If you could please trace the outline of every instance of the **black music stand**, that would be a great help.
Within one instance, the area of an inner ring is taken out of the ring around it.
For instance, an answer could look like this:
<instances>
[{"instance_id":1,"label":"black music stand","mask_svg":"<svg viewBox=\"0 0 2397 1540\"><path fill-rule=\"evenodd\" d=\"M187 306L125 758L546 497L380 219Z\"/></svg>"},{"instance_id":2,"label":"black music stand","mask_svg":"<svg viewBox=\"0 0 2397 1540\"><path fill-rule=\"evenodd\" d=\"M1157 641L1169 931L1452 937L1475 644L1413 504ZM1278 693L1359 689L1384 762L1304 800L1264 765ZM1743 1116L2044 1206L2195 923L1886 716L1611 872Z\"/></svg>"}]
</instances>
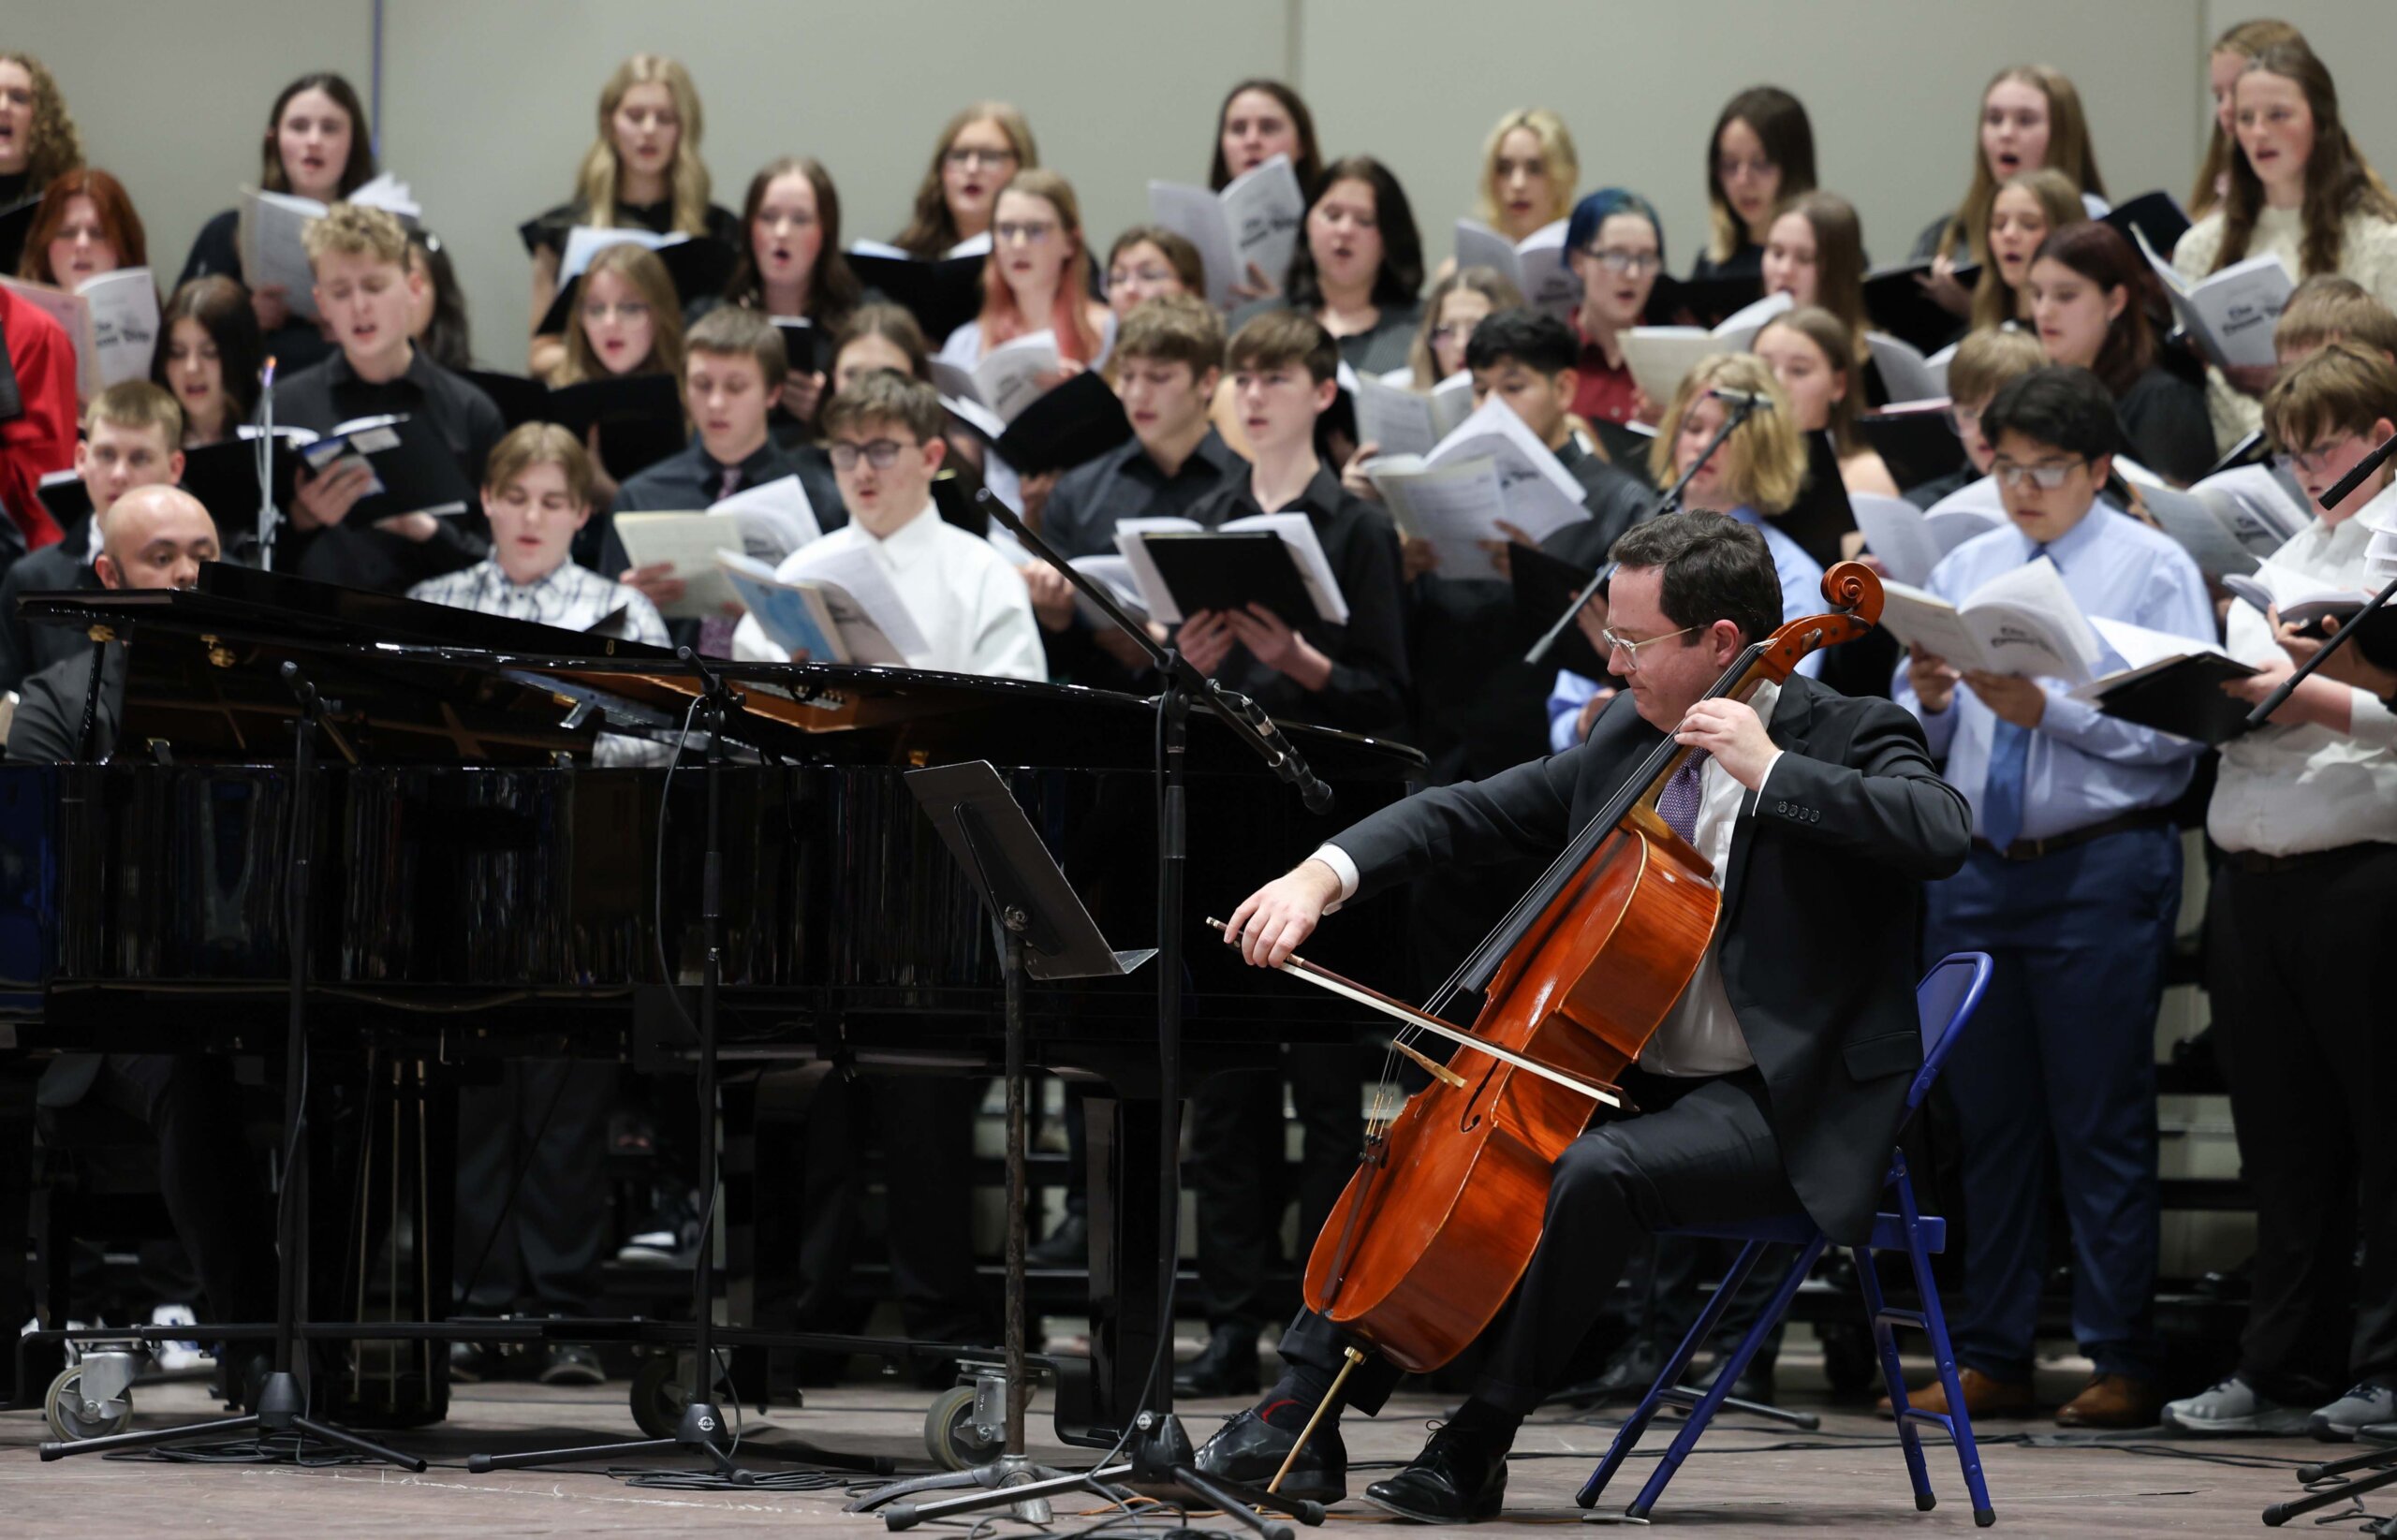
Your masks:
<instances>
[{"instance_id":1,"label":"black music stand","mask_svg":"<svg viewBox=\"0 0 2397 1540\"><path fill-rule=\"evenodd\" d=\"M1032 1387L1025 1357L1028 1223L1026 1049L1021 989L1025 975L1044 981L1126 975L1156 954L1154 948L1114 951L1071 888L1046 846L990 762L977 761L909 771L904 779L990 913L1004 955L1007 1228L1005 1247L1005 1434L1001 1458L976 1469L895 1483L850 1503L848 1511L868 1511L917 1492L978 1487L989 1489L967 1496L890 1506L882 1515L891 1531L958 1513L1011 1504L1013 1518L1039 1525L1051 1521L1046 1494L1096 1484L1133 1469L1129 1460L1081 1475L1037 1464L1024 1455L1026 1410Z\"/></svg>"},{"instance_id":2,"label":"black music stand","mask_svg":"<svg viewBox=\"0 0 2397 1540\"><path fill-rule=\"evenodd\" d=\"M425 1461L306 1415L307 1399L296 1372L299 1301L306 1271L304 1206L309 1164L305 1125L306 1007L315 741L326 712L340 707L322 698L294 662L285 661L279 673L297 699L290 818L287 942L290 961L284 1112L287 1156L277 1205L278 1306L271 1372L257 1393L252 1411L243 1415L171 1428L39 1445L39 1457L44 1462L80 1454L147 1448L249 1431L264 1435L291 1434L295 1442L287 1451L259 1441L256 1459L298 1460L305 1437L419 1474L428 1469ZM96 682L102 659L96 650L94 677ZM91 732L88 707L84 733Z\"/></svg>"}]
</instances>

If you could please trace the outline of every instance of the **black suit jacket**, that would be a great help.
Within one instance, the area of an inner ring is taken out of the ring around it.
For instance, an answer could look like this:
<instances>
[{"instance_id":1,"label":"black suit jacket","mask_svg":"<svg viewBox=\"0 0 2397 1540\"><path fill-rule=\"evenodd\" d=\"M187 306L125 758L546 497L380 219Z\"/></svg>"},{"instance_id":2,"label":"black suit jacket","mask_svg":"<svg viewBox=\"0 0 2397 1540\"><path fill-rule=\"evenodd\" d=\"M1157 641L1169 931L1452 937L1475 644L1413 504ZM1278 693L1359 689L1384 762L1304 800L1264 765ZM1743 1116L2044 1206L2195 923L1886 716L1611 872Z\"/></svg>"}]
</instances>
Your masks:
<instances>
[{"instance_id":1,"label":"black suit jacket","mask_svg":"<svg viewBox=\"0 0 2397 1540\"><path fill-rule=\"evenodd\" d=\"M10 762L56 763L105 758L115 746L125 684L125 657L122 643L105 644L106 662L96 702L91 753L85 754L80 741L92 679L94 646L88 642L67 656L25 679L20 688L20 698L7 736L4 756Z\"/></svg>"},{"instance_id":2,"label":"black suit jacket","mask_svg":"<svg viewBox=\"0 0 2397 1540\"><path fill-rule=\"evenodd\" d=\"M1763 797L1748 793L1735 829L1717 930L1720 971L1728 996L1770 1093L1772 1120L1788 1175L1808 1213L1839 1243L1860 1242L1867 1231L1921 1048L1913 996L1919 883L1957 872L1970 848L1966 800L1938 777L1911 714L1884 700L1846 698L1801 676L1785 683L1768 731L1785 752L1771 770ZM1586 743L1482 781L1427 791L1385 808L1332 840L1358 866L1361 895L1448 865L1552 856L1596 815L1663 738L1622 695L1602 711Z\"/></svg>"}]
</instances>

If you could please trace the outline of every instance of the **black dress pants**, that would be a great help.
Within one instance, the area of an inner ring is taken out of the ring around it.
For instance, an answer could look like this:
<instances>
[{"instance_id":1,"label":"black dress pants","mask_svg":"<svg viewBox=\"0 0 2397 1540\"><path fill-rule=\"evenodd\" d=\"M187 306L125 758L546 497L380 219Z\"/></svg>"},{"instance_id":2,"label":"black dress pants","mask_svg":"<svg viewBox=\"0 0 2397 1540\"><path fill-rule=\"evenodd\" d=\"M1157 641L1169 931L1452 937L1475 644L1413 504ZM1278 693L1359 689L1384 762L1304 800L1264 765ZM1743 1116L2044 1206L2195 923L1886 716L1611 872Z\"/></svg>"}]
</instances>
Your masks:
<instances>
[{"instance_id":1,"label":"black dress pants","mask_svg":"<svg viewBox=\"0 0 2397 1540\"><path fill-rule=\"evenodd\" d=\"M1752 1068L1721 1077L1680 1079L1634 1071L1624 1083L1642 1113L1600 1124L1569 1145L1554 1165L1540 1242L1513 1296L1485 1336L1488 1352L1476 1396L1509 1412L1527 1413L1554 1389L1627 1264L1656 1230L1687 1225L1729 1223L1793 1212L1800 1209L1769 1122L1762 1077ZM1281 1339L1282 1357L1326 1373L1337 1371L1346 1339L1335 1326L1312 1313L1302 1313ZM1345 1401L1369 1415L1377 1412L1400 1376L1396 1365L1371 1355L1350 1379Z\"/></svg>"},{"instance_id":2,"label":"black dress pants","mask_svg":"<svg viewBox=\"0 0 2397 1540\"><path fill-rule=\"evenodd\" d=\"M2368 1377L2397 1381L2397 1016L2390 1006L2384 949L2397 934L2397 845L2369 843L2292 858L2269 870L2249 870L2234 853L2213 877L2208 914L2208 985L2243 1174L2257 1200L2257 1231L2249 1318L2242 1338L2240 1371L2266 1396L2301 1404L2317 1402ZM2360 1272L2353 1264L2359 1237L2364 1257Z\"/></svg>"},{"instance_id":3,"label":"black dress pants","mask_svg":"<svg viewBox=\"0 0 2397 1540\"><path fill-rule=\"evenodd\" d=\"M519 1310L569 1317L588 1316L600 1295L602 1256L609 1238L609 1183L605 1166L607 1119L615 1095L616 1065L590 1061L552 1060L507 1062L496 1085L464 1085L458 1093L459 1154L454 1256L459 1308L471 1314L501 1314Z\"/></svg>"},{"instance_id":4,"label":"black dress pants","mask_svg":"<svg viewBox=\"0 0 2397 1540\"><path fill-rule=\"evenodd\" d=\"M1356 1168L1362 1148L1362 1051L1351 1044L1287 1046L1280 1068L1225 1072L1207 1078L1190 1099L1191 1135L1184 1179L1195 1195L1198 1272L1210 1327L1261 1327L1287 1307L1287 1298L1271 1298L1272 1276L1282 1259L1282 1218L1293 1197L1298 1202L1301 1246L1311 1246ZM1296 1182L1290 1182L1286 1159L1282 1088L1287 1076L1303 1142Z\"/></svg>"},{"instance_id":5,"label":"black dress pants","mask_svg":"<svg viewBox=\"0 0 2397 1540\"><path fill-rule=\"evenodd\" d=\"M230 1059L208 1055L110 1054L93 1083L92 1092L114 1109L147 1123L158 1143L161 1195L172 1225L198 1275L207 1306L202 1319L219 1323L255 1323L273 1320L277 1302L272 1194L250 1156L242 1125Z\"/></svg>"}]
</instances>

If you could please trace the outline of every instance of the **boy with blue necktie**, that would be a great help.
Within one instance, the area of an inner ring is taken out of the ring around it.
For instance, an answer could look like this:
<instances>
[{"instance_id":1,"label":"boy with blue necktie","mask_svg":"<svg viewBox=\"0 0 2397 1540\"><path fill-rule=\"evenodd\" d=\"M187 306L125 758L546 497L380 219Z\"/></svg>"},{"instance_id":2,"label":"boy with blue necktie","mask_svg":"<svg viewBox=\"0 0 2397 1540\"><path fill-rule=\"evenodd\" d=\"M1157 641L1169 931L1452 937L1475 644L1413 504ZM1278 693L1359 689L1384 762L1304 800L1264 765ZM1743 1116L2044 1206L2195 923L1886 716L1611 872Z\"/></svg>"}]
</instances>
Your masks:
<instances>
[{"instance_id":1,"label":"boy with blue necktie","mask_svg":"<svg viewBox=\"0 0 2397 1540\"><path fill-rule=\"evenodd\" d=\"M1980 949L1997 962L1986 1002L1951 1055L1945 1078L1961 1122L1967 1224L1966 1287L1948 1305L1967 1406L1973 1415L2031 1414L2034 1339L2045 1261L2047 1169L2059 1171L2074 1249L2072 1327L2096 1372L2055 1419L2068 1427L2139 1428L2155 1421L2160 1355L2151 1321L2159 1221L2153 1030L2181 891L2182 849L2167 811L2188 785L2201 745L2103 715L2053 681L1958 670L1940 658L1918 653L1897 673L1894 697L1917 714L1949 782L1969 797L1975 847L1963 873L1928 887L1925 956ZM1957 548L1931 574L1928 589L1959 605L1989 580L2036 560L2051 562L2081 612L2212 643L2214 619L2195 563L2167 537L2098 500L2121 436L2110 396L2094 374L2051 365L2002 387L1980 418L2010 523ZM1946 1409L1937 1385L1909 1397L1920 1408Z\"/></svg>"}]
</instances>

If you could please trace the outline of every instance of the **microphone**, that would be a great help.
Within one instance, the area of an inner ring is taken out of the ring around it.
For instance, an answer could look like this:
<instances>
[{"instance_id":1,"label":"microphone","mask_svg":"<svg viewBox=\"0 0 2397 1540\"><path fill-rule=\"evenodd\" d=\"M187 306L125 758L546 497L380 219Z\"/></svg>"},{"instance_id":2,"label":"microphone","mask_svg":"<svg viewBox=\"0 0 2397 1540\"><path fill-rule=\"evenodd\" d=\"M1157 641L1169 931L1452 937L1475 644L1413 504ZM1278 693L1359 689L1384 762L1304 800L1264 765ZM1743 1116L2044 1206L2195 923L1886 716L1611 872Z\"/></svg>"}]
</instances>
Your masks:
<instances>
[{"instance_id":1,"label":"microphone","mask_svg":"<svg viewBox=\"0 0 2397 1540\"><path fill-rule=\"evenodd\" d=\"M2397 436L2391 436L2366 456L2316 500L2320 507L2327 511L2336 506L2374 474L2397 451Z\"/></svg>"},{"instance_id":2,"label":"microphone","mask_svg":"<svg viewBox=\"0 0 2397 1540\"><path fill-rule=\"evenodd\" d=\"M1773 399L1767 393L1712 387L1707 392L1708 396L1725 403L1743 406L1753 411L1768 411L1773 409Z\"/></svg>"},{"instance_id":3,"label":"microphone","mask_svg":"<svg viewBox=\"0 0 2397 1540\"><path fill-rule=\"evenodd\" d=\"M1273 752L1274 757L1268 763L1277 775L1297 789L1307 811L1317 815L1329 810L1333 800L1333 789L1315 776L1310 768L1285 738L1272 719L1249 697L1235 692L1217 688L1212 691L1210 698L1231 709L1249 724Z\"/></svg>"},{"instance_id":4,"label":"microphone","mask_svg":"<svg viewBox=\"0 0 2397 1540\"><path fill-rule=\"evenodd\" d=\"M257 563L261 569L272 569L277 512L273 503L273 458L274 454L273 397L277 360L275 356L267 355L259 373L260 397L260 430L254 459L258 481L259 500L255 534L257 549Z\"/></svg>"}]
</instances>

